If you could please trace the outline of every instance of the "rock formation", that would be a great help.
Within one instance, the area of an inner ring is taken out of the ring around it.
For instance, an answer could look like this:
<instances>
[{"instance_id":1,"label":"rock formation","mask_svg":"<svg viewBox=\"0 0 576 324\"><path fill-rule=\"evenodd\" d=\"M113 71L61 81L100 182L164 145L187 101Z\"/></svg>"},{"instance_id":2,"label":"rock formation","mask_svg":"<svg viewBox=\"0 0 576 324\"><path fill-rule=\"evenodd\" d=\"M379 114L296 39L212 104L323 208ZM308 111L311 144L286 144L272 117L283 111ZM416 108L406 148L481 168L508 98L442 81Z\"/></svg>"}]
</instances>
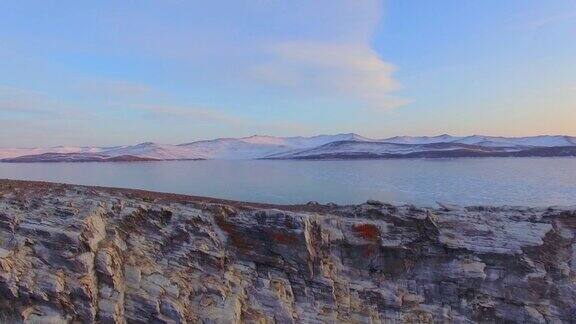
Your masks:
<instances>
[{"instance_id":1,"label":"rock formation","mask_svg":"<svg viewBox=\"0 0 576 324\"><path fill-rule=\"evenodd\" d=\"M537 209L513 207L462 207L446 205L433 209L389 205L375 201L353 206L341 206L312 204L304 206L272 206L139 191L0 180L0 322L157 323L354 323L515 322L519 323L574 322L576 317L576 208Z\"/></svg>"}]
</instances>

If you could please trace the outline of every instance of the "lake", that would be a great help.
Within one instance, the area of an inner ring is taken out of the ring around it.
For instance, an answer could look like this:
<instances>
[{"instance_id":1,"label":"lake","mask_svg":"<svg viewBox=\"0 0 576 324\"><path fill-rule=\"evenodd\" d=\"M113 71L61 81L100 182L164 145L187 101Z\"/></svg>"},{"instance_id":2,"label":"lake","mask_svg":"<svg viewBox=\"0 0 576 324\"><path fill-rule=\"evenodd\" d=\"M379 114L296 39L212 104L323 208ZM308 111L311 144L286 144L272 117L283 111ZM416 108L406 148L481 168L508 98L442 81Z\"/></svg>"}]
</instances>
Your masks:
<instances>
[{"instance_id":1,"label":"lake","mask_svg":"<svg viewBox=\"0 0 576 324\"><path fill-rule=\"evenodd\" d=\"M332 202L342 204L359 203L371 198L397 204L410 203L420 206L434 206L436 201L465 205L526 205L531 206L576 205L576 158L471 158L467 159L362 160L346 161L286 161L255 160L225 161L221 160L111 163L0 163L0 178L49 181L66 183L142 189L246 201L285 204L305 203L309 201Z\"/></svg>"}]
</instances>

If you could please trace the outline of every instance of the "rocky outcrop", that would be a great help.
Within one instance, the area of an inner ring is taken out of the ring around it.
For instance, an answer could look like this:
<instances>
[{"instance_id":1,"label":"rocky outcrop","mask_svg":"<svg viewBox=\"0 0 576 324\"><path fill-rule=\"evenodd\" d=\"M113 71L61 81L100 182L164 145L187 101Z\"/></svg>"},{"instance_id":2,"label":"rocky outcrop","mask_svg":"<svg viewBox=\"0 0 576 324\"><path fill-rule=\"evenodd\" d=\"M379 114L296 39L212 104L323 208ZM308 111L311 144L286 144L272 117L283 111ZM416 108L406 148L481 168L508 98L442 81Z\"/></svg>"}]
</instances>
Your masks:
<instances>
[{"instance_id":1,"label":"rocky outcrop","mask_svg":"<svg viewBox=\"0 0 576 324\"><path fill-rule=\"evenodd\" d=\"M437 210L384 204L376 201L354 206L270 206L138 191L26 182L0 181L0 322L198 323L294 323L367 322L427 323L514 322L522 323L573 322L576 317L576 208L537 209L510 207L499 208L443 206Z\"/></svg>"}]
</instances>

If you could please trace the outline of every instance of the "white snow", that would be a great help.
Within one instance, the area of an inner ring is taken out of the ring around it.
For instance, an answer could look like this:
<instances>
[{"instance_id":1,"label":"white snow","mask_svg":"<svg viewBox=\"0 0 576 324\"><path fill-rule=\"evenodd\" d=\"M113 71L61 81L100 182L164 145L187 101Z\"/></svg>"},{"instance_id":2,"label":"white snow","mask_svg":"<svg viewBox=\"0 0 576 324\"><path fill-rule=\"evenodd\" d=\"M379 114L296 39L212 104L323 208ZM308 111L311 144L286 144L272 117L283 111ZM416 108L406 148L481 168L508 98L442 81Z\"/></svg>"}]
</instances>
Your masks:
<instances>
[{"instance_id":1,"label":"white snow","mask_svg":"<svg viewBox=\"0 0 576 324\"><path fill-rule=\"evenodd\" d=\"M293 158L311 156L330 154L346 155L355 154L373 154L377 155L388 154L405 154L426 151L448 151L452 150L463 149L462 145L455 143L453 145L449 145L431 148L426 146L429 143L423 144L400 144L385 142L342 142L340 143L333 143L310 149L301 150L293 152L283 153L271 156L273 158Z\"/></svg>"},{"instance_id":2,"label":"white snow","mask_svg":"<svg viewBox=\"0 0 576 324\"><path fill-rule=\"evenodd\" d=\"M458 137L452 136L445 134L437 136L397 136L379 140L382 142L402 144L431 144L447 142L453 142L462 138L463 137Z\"/></svg>"},{"instance_id":3,"label":"white snow","mask_svg":"<svg viewBox=\"0 0 576 324\"><path fill-rule=\"evenodd\" d=\"M95 147L84 147L62 146L57 147L41 148L0 148L0 159L12 158L21 156L32 155L36 155L48 153L97 153L102 152L103 148Z\"/></svg>"},{"instance_id":4,"label":"white snow","mask_svg":"<svg viewBox=\"0 0 576 324\"><path fill-rule=\"evenodd\" d=\"M547 147L570 146L576 145L576 137L560 136L554 136L548 135L528 137L518 137L514 138L498 137L473 135L454 141L460 143L478 145L492 147L511 147L515 146L538 147Z\"/></svg>"},{"instance_id":5,"label":"white snow","mask_svg":"<svg viewBox=\"0 0 576 324\"><path fill-rule=\"evenodd\" d=\"M188 149L189 155L207 159L250 159L266 157L270 155L302 149L320 146L329 143L338 141L359 140L370 140L355 134L339 134L337 135L322 135L310 137L279 137L255 135L243 138L223 138L214 140L202 141L179 145Z\"/></svg>"},{"instance_id":6,"label":"white snow","mask_svg":"<svg viewBox=\"0 0 576 324\"><path fill-rule=\"evenodd\" d=\"M516 150L524 148L541 147L576 146L576 137L547 135L528 137L500 137L476 135L463 137L451 136L446 134L437 136L400 136L377 140L364 137L352 133L348 134L322 135L307 137L279 137L260 135L241 138L223 138L200 141L177 145L153 143L149 142L130 146L111 147L113 148L64 146L45 148L0 148L0 159L49 153L73 153L96 154L112 157L127 155L164 160L199 159L250 159L270 157L304 156L308 154L321 154L372 153L376 154L391 153L408 153L431 149L421 146L429 144L451 143L455 146L447 145L433 150L447 150L460 148L458 144L466 144L489 148L497 148L509 150ZM335 145L325 145L330 143L335 143Z\"/></svg>"},{"instance_id":7,"label":"white snow","mask_svg":"<svg viewBox=\"0 0 576 324\"><path fill-rule=\"evenodd\" d=\"M563 136L559 135L546 135L527 137L503 137L476 135L461 137L445 135L434 136L430 137L426 136L398 136L380 140L383 142L405 144L423 144L446 143L458 143L483 146L488 147L512 147L516 146L537 147L576 146L576 137Z\"/></svg>"}]
</instances>

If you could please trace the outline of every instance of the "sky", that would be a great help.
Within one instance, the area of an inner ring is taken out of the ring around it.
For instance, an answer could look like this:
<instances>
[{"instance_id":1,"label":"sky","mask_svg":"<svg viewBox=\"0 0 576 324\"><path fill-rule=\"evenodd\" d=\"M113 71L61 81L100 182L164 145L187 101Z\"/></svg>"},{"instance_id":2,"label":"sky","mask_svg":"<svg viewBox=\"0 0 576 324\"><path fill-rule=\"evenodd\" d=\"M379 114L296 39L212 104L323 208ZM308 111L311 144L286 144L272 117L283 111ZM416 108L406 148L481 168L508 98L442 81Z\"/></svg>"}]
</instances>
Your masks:
<instances>
[{"instance_id":1,"label":"sky","mask_svg":"<svg viewBox=\"0 0 576 324\"><path fill-rule=\"evenodd\" d=\"M282 136L329 134L353 132L375 138L403 135L474 134L509 136L548 134L576 135L576 2L572 0L494 0L472 1L450 0L427 1L407 0L228 0L52 1L0 1L0 147L22 147L65 145L125 145L148 141L177 144L201 139L248 136L255 134Z\"/></svg>"}]
</instances>

